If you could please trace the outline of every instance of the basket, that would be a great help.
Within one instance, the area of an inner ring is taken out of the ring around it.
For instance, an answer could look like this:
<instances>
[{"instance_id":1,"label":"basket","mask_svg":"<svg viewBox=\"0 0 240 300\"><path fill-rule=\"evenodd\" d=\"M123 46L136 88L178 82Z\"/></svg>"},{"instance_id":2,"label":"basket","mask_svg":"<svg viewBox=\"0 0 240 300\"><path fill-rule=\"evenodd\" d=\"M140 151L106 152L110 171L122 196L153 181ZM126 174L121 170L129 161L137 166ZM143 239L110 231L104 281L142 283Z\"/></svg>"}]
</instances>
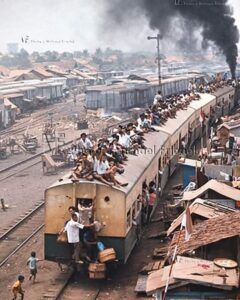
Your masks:
<instances>
[{"instance_id":1,"label":"basket","mask_svg":"<svg viewBox=\"0 0 240 300\"><path fill-rule=\"evenodd\" d=\"M110 249L106 249L100 252L99 253L99 259L101 263L102 263L115 260L116 258L116 253L114 249L112 248L108 248Z\"/></svg>"},{"instance_id":2,"label":"basket","mask_svg":"<svg viewBox=\"0 0 240 300\"><path fill-rule=\"evenodd\" d=\"M89 278L92 279L105 279L106 277L106 273L105 271L99 272L90 272L89 270Z\"/></svg>"},{"instance_id":3,"label":"basket","mask_svg":"<svg viewBox=\"0 0 240 300\"><path fill-rule=\"evenodd\" d=\"M94 279L104 279L106 276L106 265L103 263L90 263L88 268L89 274L89 278Z\"/></svg>"},{"instance_id":4,"label":"basket","mask_svg":"<svg viewBox=\"0 0 240 300\"><path fill-rule=\"evenodd\" d=\"M88 268L89 272L99 272L106 271L106 265L103 263L90 263Z\"/></svg>"}]
</instances>

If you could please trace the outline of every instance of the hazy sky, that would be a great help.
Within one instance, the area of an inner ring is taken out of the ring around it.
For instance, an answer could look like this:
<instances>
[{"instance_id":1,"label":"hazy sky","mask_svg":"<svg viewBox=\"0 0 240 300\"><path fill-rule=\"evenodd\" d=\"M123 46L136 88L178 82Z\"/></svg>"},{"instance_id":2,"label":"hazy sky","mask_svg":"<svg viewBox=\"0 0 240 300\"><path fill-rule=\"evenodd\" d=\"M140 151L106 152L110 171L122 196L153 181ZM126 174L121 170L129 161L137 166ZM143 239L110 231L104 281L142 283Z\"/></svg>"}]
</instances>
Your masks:
<instances>
[{"instance_id":1,"label":"hazy sky","mask_svg":"<svg viewBox=\"0 0 240 300\"><path fill-rule=\"evenodd\" d=\"M147 22L144 17L140 16L134 29L130 25L128 30L119 30L115 33L110 27L107 32L103 32L101 24L105 21L103 17L103 12L105 8L104 2L113 0L14 0L0 0L0 51L6 51L6 44L9 42L15 42L19 43L19 47L24 47L28 52L37 51L44 51L48 50L67 51L81 50L87 48L93 51L98 47L107 47L118 48L126 51L155 50L151 41L147 41L146 36L153 33L149 28ZM234 9L234 14L240 29L240 0L228 0ZM26 43L22 43L21 39L27 36L29 36L29 41Z\"/></svg>"}]
</instances>

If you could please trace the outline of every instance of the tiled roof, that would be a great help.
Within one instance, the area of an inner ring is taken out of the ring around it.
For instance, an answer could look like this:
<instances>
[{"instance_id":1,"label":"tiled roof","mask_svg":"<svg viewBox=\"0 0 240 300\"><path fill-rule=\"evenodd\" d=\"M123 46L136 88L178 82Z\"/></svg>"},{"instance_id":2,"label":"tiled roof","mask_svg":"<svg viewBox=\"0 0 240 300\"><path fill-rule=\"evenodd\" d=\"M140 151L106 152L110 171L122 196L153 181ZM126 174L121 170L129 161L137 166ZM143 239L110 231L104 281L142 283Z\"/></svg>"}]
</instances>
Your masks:
<instances>
[{"instance_id":1,"label":"tiled roof","mask_svg":"<svg viewBox=\"0 0 240 300\"><path fill-rule=\"evenodd\" d=\"M202 217L208 219L215 218L235 211L234 209L227 207L221 205L210 201L208 201L201 199L196 199L189 207L191 216L193 214L194 214ZM178 216L172 223L167 232L167 235L169 235L177 229L177 227L181 225L182 219L184 215L184 212Z\"/></svg>"},{"instance_id":2,"label":"tiled roof","mask_svg":"<svg viewBox=\"0 0 240 300\"><path fill-rule=\"evenodd\" d=\"M194 250L202 246L210 244L228 238L240 235L240 212L238 211L207 220L193 226L193 231L188 241L185 241L185 230L181 231L181 233L177 232L175 234L172 241L170 251L173 252L180 233L180 239L178 245L177 254L183 254L189 251Z\"/></svg>"}]
</instances>

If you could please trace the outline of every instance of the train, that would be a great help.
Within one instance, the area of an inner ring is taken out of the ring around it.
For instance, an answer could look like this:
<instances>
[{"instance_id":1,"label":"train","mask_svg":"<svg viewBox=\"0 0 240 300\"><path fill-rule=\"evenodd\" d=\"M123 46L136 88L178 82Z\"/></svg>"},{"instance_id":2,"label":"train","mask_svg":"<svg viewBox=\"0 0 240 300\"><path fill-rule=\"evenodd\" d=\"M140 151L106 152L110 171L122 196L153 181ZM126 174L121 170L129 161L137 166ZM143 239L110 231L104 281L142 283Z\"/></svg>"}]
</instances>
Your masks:
<instances>
[{"instance_id":1,"label":"train","mask_svg":"<svg viewBox=\"0 0 240 300\"><path fill-rule=\"evenodd\" d=\"M200 121L200 112L203 111L208 118L206 118L206 128L215 122L215 120L221 116L228 114L234 107L236 103L235 94L235 88L228 86L216 90L215 94L200 93L200 99L190 103L187 109L178 111L175 119L169 118L165 124L159 127L155 126L158 132L152 132L145 135L145 140L146 149L139 150L138 156L128 155L128 160L124 174L120 175L121 180L129 183L127 187L110 187L96 180L92 181L87 181L82 179L78 182L72 182L69 178L69 174L63 177L45 190L45 231L44 235L45 245L45 259L51 261L67 263L71 260L71 250L67 243L57 243L57 236L64 224L69 219L68 206L77 206L82 199L86 201L90 204L95 202L94 219L105 225L100 232L97 233L97 239L103 243L107 248L114 248L120 263L126 263L139 238L139 229L142 225L141 216L142 204L139 198L142 193L143 184L148 184L153 180L156 184L159 195L154 207L161 201L161 194L169 178L173 173L178 162L180 148L183 137L189 144L193 144L196 139L200 137L202 131Z\"/></svg>"}]
</instances>

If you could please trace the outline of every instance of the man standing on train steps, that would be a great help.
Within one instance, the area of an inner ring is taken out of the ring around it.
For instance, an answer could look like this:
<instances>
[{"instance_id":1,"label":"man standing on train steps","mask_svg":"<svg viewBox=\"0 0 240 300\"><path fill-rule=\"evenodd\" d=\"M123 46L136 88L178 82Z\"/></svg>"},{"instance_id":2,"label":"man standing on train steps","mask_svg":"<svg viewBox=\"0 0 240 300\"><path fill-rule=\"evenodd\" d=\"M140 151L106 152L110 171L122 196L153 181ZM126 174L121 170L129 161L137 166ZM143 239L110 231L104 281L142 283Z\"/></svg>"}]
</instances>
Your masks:
<instances>
[{"instance_id":1,"label":"man standing on train steps","mask_svg":"<svg viewBox=\"0 0 240 300\"><path fill-rule=\"evenodd\" d=\"M68 221L64 229L63 228L63 232L67 232L68 242L70 244L73 246L73 254L72 258L78 263L82 263L82 261L80 259L81 243L80 245L79 230L81 229L94 227L94 224L86 225L85 225L78 223L78 216L74 213L73 213L70 221Z\"/></svg>"}]
</instances>

